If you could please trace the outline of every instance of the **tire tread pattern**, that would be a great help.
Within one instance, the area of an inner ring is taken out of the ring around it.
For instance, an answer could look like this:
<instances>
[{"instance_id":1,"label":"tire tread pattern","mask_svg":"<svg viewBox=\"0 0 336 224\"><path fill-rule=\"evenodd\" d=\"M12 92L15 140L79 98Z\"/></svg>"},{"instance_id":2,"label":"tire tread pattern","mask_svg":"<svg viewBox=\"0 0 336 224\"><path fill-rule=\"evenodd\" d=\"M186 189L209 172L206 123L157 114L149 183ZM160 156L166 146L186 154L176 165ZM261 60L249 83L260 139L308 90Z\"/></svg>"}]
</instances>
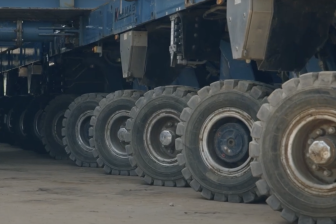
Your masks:
<instances>
[{"instance_id":1,"label":"tire tread pattern","mask_svg":"<svg viewBox=\"0 0 336 224\"><path fill-rule=\"evenodd\" d=\"M193 112L198 105L205 99L209 97L222 91L237 91L247 95L254 98L262 103L269 94L274 90L273 86L258 82L241 80L226 80L224 81L218 81L213 83L209 86L205 87L198 91L198 94L192 97L188 103L188 105L181 114L181 120L183 121L178 124L178 131L177 133L180 137L176 139L176 143L179 145L185 146L184 139L184 133L186 129L186 125ZM242 203L240 202L250 203L258 199L259 193L256 188L250 191L240 195L228 195L216 192L212 192L204 186L200 185L194 178L186 163L186 159L182 149L180 154L178 156L179 164L184 167L182 173L187 181L188 181L194 190L202 192L202 196L207 199L226 202L227 201L235 203Z\"/></svg>"},{"instance_id":2,"label":"tire tread pattern","mask_svg":"<svg viewBox=\"0 0 336 224\"><path fill-rule=\"evenodd\" d=\"M137 100L136 106L132 109L131 117L128 121L126 127L129 134L132 129L134 120L137 116L138 112L145 106L147 102L161 95L172 95L177 96L181 99L187 104L192 97L196 95L196 89L191 87L183 86L161 86L149 91L144 94L144 96ZM188 182L184 178L175 180L165 181L159 180L149 176L142 170L138 166L136 158L133 155L133 149L131 146L131 141L130 136L125 140L129 144L128 151L129 158L132 165L136 170L138 176L143 177L147 184L160 183L162 182L162 186L175 187L183 187L188 186Z\"/></svg>"},{"instance_id":3,"label":"tire tread pattern","mask_svg":"<svg viewBox=\"0 0 336 224\"><path fill-rule=\"evenodd\" d=\"M69 106L70 107L66 110L62 124L63 124L62 132L63 140L63 144L65 148L66 153L70 156L69 157L77 166L82 167L91 167L93 168L100 167L98 162L94 163L87 163L83 161L76 157L74 153L72 153L70 148L68 145L68 141L66 136L67 126L67 121L73 109L83 102L87 101L88 100L102 100L108 94L102 93L87 93L89 94L84 94L75 99Z\"/></svg>"},{"instance_id":4,"label":"tire tread pattern","mask_svg":"<svg viewBox=\"0 0 336 224\"><path fill-rule=\"evenodd\" d=\"M45 119L46 119L47 113L51 111L53 105L72 98L75 99L76 97L75 95L69 94L67 95L60 95L55 97L51 100L50 100L48 104L45 108L41 118L41 122L44 123ZM51 145L49 143L47 139L47 136L44 135L44 131L42 131L41 135L41 139L43 144L45 148L47 153L53 158L57 160L67 159L68 158L66 153L64 153L64 155L59 153L55 151Z\"/></svg>"},{"instance_id":5,"label":"tire tread pattern","mask_svg":"<svg viewBox=\"0 0 336 224\"><path fill-rule=\"evenodd\" d=\"M96 123L96 119L101 111L111 102L118 98L124 98L122 97L133 98L134 100L138 100L143 94L144 93L142 91L134 90L120 90L113 93L108 94L107 96L100 101L99 106L96 107L93 113L93 115L90 121L90 125L91 125L89 132L89 136L91 137L90 141L90 145L91 147L95 147L94 137L95 139L94 127ZM97 163L96 163L99 167L103 167L105 173L108 174L114 175L129 176L135 176L136 174L133 169L128 171L126 170L121 171L116 169L109 166L107 161L103 158L103 156L99 154L98 150L94 150L93 153L94 157L97 159Z\"/></svg>"},{"instance_id":6,"label":"tire tread pattern","mask_svg":"<svg viewBox=\"0 0 336 224\"><path fill-rule=\"evenodd\" d=\"M275 90L269 97L258 113L258 118L261 120L255 122L252 129L252 136L256 138L250 144L250 154L258 161L262 152L259 143L264 133L264 127L265 127L269 117L281 104L284 101L289 97L300 91L301 91L318 87L331 88L336 86L336 73L332 72L320 72L318 73L309 73L302 75L298 78L292 79L283 84L281 89ZM335 224L333 220L329 218L320 219L316 219L312 217L304 216L295 213L295 212L281 204L280 200L277 197L267 183L267 177L264 176L263 170L260 162L252 167L252 173L257 177L261 178L257 183L258 190L260 194L268 197L266 201L267 203L273 210L281 212L281 216L286 220L291 223L296 221L300 224L328 223Z\"/></svg>"}]
</instances>

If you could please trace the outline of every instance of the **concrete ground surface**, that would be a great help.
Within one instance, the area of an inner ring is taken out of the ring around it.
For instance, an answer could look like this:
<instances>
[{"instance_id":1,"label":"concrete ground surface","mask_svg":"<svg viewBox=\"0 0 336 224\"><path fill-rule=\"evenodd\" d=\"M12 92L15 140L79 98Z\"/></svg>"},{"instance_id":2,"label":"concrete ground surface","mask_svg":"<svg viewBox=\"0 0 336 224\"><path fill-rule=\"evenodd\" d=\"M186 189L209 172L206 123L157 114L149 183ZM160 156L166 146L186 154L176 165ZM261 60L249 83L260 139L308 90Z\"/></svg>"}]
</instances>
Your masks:
<instances>
[{"instance_id":1,"label":"concrete ground surface","mask_svg":"<svg viewBox=\"0 0 336 224\"><path fill-rule=\"evenodd\" d=\"M39 155L33 152L25 151L0 143L0 223L7 224L106 224L134 224L156 224L189 223L196 224L200 223L217 224L285 224L279 213L271 210L265 203L255 204L233 204L204 200L199 193L195 192L190 188L177 188L157 187L145 185L139 177L126 177L105 175L102 169L94 168L83 168L77 167L70 161L58 161L50 159L47 155Z\"/></svg>"}]
</instances>

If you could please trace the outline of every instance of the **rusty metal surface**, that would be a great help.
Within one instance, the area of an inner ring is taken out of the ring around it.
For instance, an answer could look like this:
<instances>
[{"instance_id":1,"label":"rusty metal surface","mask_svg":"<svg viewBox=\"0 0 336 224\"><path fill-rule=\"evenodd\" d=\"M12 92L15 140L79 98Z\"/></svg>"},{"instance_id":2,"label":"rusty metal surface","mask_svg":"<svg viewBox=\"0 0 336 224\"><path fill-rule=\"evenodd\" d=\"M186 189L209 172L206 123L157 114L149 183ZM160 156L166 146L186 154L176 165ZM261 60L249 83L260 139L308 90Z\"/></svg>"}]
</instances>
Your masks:
<instances>
[{"instance_id":1,"label":"rusty metal surface","mask_svg":"<svg viewBox=\"0 0 336 224\"><path fill-rule=\"evenodd\" d=\"M303 112L295 118L287 129L282 140L281 151L281 159L283 166L288 174L293 183L304 191L312 194L326 196L336 194L336 186L335 182L336 178L336 171L333 166L329 167L329 160L334 158L333 153L327 159L327 163L322 165L315 162L321 162L316 153L314 142L324 139L326 138L324 136L333 138L335 136L329 136L327 130L336 126L336 113L333 109L327 108L315 108ZM317 151L324 154L326 149L319 147ZM315 130L323 130L320 132ZM329 133L332 135L335 133Z\"/></svg>"},{"instance_id":2,"label":"rusty metal surface","mask_svg":"<svg viewBox=\"0 0 336 224\"><path fill-rule=\"evenodd\" d=\"M315 164L320 165L326 167L331 164L334 163L336 155L335 154L336 150L335 145L333 140L328 137L322 137L320 138L319 138L311 144L308 150L308 153L309 157Z\"/></svg>"},{"instance_id":3,"label":"rusty metal surface","mask_svg":"<svg viewBox=\"0 0 336 224\"><path fill-rule=\"evenodd\" d=\"M80 17L78 16L88 15L92 11L88 9L35 9L33 8L29 9L7 8L0 8L0 21L16 20L18 19L22 20L37 21L49 21L64 22Z\"/></svg>"}]
</instances>

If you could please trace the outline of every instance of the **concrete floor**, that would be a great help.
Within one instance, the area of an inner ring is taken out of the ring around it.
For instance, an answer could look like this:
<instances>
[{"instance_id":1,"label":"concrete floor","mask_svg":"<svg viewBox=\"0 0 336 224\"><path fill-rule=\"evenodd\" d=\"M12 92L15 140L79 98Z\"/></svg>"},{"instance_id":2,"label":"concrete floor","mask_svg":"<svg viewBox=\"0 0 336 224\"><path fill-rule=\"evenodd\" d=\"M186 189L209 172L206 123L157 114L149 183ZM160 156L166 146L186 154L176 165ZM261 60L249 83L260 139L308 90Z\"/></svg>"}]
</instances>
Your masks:
<instances>
[{"instance_id":1,"label":"concrete floor","mask_svg":"<svg viewBox=\"0 0 336 224\"><path fill-rule=\"evenodd\" d=\"M171 188L147 186L137 177L106 176L101 169L87 168L80 168L73 165L71 161L55 161L45 155L41 155L0 144L0 223L9 224L64 224L68 223L75 224L112 224L131 223L142 224L189 223L196 224L200 223L223 224L285 224L279 213L273 211L265 204L240 204L222 203L203 199L200 194L189 188Z\"/></svg>"}]
</instances>

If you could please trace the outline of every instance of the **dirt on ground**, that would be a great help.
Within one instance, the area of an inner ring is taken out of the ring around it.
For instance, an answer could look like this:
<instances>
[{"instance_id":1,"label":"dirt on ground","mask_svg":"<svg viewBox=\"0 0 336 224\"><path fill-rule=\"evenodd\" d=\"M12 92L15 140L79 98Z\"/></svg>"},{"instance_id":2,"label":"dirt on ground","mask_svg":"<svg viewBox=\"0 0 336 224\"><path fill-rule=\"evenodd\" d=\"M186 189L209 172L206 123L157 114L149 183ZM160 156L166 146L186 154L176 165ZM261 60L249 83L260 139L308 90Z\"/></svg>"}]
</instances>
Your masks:
<instances>
[{"instance_id":1,"label":"dirt on ground","mask_svg":"<svg viewBox=\"0 0 336 224\"><path fill-rule=\"evenodd\" d=\"M50 159L47 155L41 155L6 145L0 144L0 223L7 224L106 224L120 224L124 223L145 224L200 223L223 224L285 224L279 213L271 210L265 203L253 204L233 204L204 200L199 193L195 192L190 188L174 188L147 186L139 177L128 177L105 175L102 169L96 168L83 168L77 167L70 161L58 161Z\"/></svg>"}]
</instances>

